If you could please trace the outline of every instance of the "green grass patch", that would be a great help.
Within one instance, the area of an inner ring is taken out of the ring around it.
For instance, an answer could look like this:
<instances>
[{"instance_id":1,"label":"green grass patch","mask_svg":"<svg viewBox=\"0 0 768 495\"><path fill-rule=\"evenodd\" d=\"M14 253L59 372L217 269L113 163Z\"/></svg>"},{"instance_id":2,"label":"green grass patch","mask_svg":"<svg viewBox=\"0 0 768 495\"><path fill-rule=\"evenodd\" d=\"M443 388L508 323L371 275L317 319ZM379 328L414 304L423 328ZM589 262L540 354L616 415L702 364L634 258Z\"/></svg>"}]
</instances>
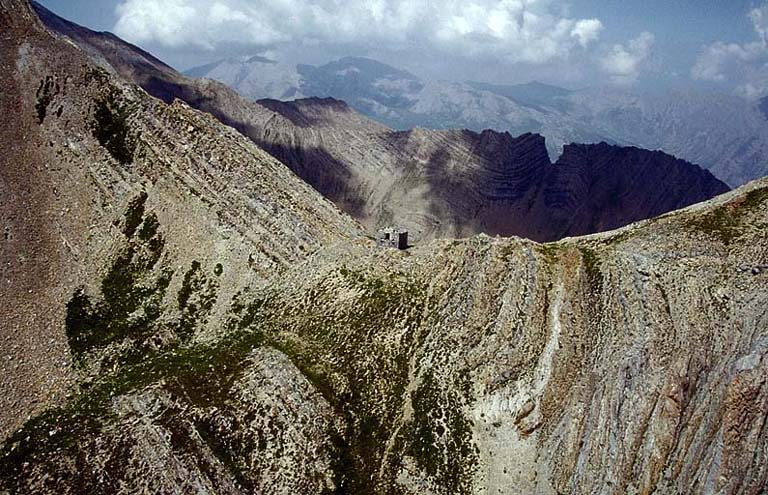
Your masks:
<instances>
[{"instance_id":1,"label":"green grass patch","mask_svg":"<svg viewBox=\"0 0 768 495\"><path fill-rule=\"evenodd\" d=\"M764 205L768 199L768 188L762 188L751 191L741 198L737 198L716 208L715 210L690 220L689 226L716 238L726 245L730 245L745 233L745 219L756 210Z\"/></svg>"},{"instance_id":2,"label":"green grass patch","mask_svg":"<svg viewBox=\"0 0 768 495\"><path fill-rule=\"evenodd\" d=\"M602 286L603 280L603 276L601 268L601 260L594 250L585 247L581 247L580 251L582 255L582 259L587 276L591 284L598 287Z\"/></svg>"},{"instance_id":3,"label":"green grass patch","mask_svg":"<svg viewBox=\"0 0 768 495\"><path fill-rule=\"evenodd\" d=\"M471 422L463 414L460 395L454 390L443 390L431 371L426 371L422 376L421 383L412 396L413 418L405 433L406 452L416 459L418 467L430 477L444 494L462 494L471 492L471 482L465 474L470 472L477 464L477 452L472 441ZM456 390L462 390L467 388L462 384L456 384Z\"/></svg>"},{"instance_id":4,"label":"green grass patch","mask_svg":"<svg viewBox=\"0 0 768 495\"><path fill-rule=\"evenodd\" d=\"M41 81L36 94L37 100L35 106L37 116L38 124L42 124L47 116L47 111L55 96L59 95L60 89L59 83L54 76L46 76L46 78Z\"/></svg>"},{"instance_id":5,"label":"green grass patch","mask_svg":"<svg viewBox=\"0 0 768 495\"><path fill-rule=\"evenodd\" d=\"M68 304L65 319L65 329L69 345L78 362L82 364L84 356L89 352L129 338L139 343L155 332L156 323L162 312L162 303L173 275L172 269L157 267L163 253L164 241L158 230L159 225L154 215L150 215L144 221L137 239L129 240L127 245L114 259L101 284L101 298L94 301L82 288L76 290ZM126 213L126 224L124 232L130 239L141 224L147 194L143 193L131 202ZM140 350L136 356L142 356Z\"/></svg>"},{"instance_id":6,"label":"green grass patch","mask_svg":"<svg viewBox=\"0 0 768 495\"><path fill-rule=\"evenodd\" d=\"M147 192L143 191L129 202L125 215L125 223L123 231L126 237L131 238L133 237L137 229L142 223L144 216L146 202L148 198Z\"/></svg>"},{"instance_id":7,"label":"green grass patch","mask_svg":"<svg viewBox=\"0 0 768 495\"><path fill-rule=\"evenodd\" d=\"M177 333L183 341L189 340L194 334L195 330L199 324L205 324L215 304L217 297L218 284L214 279L210 279L203 273L201 265L198 261L193 261L189 270L185 273L181 288L177 296L179 310L181 315L177 324Z\"/></svg>"}]
</instances>

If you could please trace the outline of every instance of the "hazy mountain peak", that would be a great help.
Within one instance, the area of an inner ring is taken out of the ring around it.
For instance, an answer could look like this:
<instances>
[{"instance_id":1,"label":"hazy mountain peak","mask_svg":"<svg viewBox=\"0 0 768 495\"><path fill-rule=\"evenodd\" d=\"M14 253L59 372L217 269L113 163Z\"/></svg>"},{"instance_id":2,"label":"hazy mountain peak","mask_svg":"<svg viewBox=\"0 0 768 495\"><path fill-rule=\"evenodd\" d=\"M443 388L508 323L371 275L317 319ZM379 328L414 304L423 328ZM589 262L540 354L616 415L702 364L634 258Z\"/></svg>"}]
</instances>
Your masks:
<instances>
[{"instance_id":1,"label":"hazy mountain peak","mask_svg":"<svg viewBox=\"0 0 768 495\"><path fill-rule=\"evenodd\" d=\"M262 56L259 55L255 55L250 57L246 60L246 63L251 64L257 63L266 64L276 64L279 62L276 60L272 59Z\"/></svg>"},{"instance_id":2,"label":"hazy mountain peak","mask_svg":"<svg viewBox=\"0 0 768 495\"><path fill-rule=\"evenodd\" d=\"M408 72L391 66L373 59L365 57L345 57L333 62L318 67L322 68L326 68L330 69L338 67L353 67L358 69L369 77L377 77L400 78L414 80L418 80L418 77Z\"/></svg>"}]
</instances>

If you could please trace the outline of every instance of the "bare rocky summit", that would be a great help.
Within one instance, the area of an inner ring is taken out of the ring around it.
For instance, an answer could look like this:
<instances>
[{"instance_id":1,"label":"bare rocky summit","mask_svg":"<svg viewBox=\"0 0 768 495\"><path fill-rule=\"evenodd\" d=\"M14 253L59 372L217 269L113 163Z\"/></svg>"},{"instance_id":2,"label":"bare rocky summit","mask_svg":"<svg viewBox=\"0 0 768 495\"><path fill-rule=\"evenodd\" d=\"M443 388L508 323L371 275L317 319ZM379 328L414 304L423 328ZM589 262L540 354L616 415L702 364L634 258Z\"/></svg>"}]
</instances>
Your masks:
<instances>
[{"instance_id":1,"label":"bare rocky summit","mask_svg":"<svg viewBox=\"0 0 768 495\"><path fill-rule=\"evenodd\" d=\"M234 130L180 102L166 104L94 65L86 53L43 28L25 0L0 0L2 62L0 108L10 119L0 127L2 262L0 437L0 493L372 493L376 494L603 493L762 493L768 485L768 185L766 178L705 202L614 231L547 244L481 235L460 240L438 239L406 251L377 249L358 225L284 166ZM648 156L638 151L575 146L567 167L601 169L604 156L619 151L640 162ZM490 151L501 134L472 135ZM527 136L527 149L537 153L536 136Z\"/></svg>"},{"instance_id":2,"label":"bare rocky summit","mask_svg":"<svg viewBox=\"0 0 768 495\"><path fill-rule=\"evenodd\" d=\"M482 233L507 236L516 235L543 242L608 230L711 198L728 190L727 186L699 167L662 153L602 145L565 147L564 155L554 164L550 161L544 138L533 133L515 137L506 132L434 131L419 128L398 132L368 119L337 99L310 98L287 103L276 100L249 101L220 83L205 79L195 80L183 76L137 48L109 35L95 33L65 21L36 5L47 27L75 42L98 63L143 87L147 92L169 103L178 98L235 128L286 165L327 198L362 223L371 234L384 224L395 223L408 227L417 242L443 237L462 237Z\"/></svg>"}]
</instances>

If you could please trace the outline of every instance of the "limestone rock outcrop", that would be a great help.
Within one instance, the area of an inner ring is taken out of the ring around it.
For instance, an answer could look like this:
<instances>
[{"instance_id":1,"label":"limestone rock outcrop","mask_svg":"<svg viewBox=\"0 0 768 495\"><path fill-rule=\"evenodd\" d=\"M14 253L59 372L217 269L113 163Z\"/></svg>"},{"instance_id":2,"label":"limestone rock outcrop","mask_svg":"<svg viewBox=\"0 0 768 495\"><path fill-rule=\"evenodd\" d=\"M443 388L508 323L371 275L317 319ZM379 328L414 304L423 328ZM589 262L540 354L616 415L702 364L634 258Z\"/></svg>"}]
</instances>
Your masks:
<instances>
[{"instance_id":1,"label":"limestone rock outcrop","mask_svg":"<svg viewBox=\"0 0 768 495\"><path fill-rule=\"evenodd\" d=\"M768 484L768 178L707 201L613 231L546 244L515 238L439 239L405 251L377 249L362 227L243 135L181 102L166 104L98 67L81 50L42 28L24 0L0 0L0 54L12 70L0 72L0 109L9 119L0 126L0 219L3 232L0 271L0 388L0 492L55 494L108 493L370 493L375 494L762 493ZM627 163L644 162L644 152L575 146L567 167L589 169L599 181L609 153L627 153ZM506 134L464 135L487 155L508 153ZM518 138L518 150L543 161L536 135ZM423 140L416 132L395 137L420 150ZM518 194L491 181L483 186L504 195Z\"/></svg>"}]
</instances>

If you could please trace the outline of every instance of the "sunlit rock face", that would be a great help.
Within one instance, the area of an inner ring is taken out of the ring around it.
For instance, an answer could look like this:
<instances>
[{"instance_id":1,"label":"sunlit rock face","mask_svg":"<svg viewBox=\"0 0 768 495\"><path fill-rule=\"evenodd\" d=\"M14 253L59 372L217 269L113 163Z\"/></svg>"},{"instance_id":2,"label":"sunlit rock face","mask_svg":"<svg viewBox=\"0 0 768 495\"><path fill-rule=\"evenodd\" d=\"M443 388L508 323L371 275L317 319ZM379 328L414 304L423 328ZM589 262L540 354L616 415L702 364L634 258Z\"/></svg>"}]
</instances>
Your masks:
<instances>
[{"instance_id":1,"label":"sunlit rock face","mask_svg":"<svg viewBox=\"0 0 768 495\"><path fill-rule=\"evenodd\" d=\"M0 109L9 117L0 127L2 251L0 333L0 493L436 493L759 493L768 483L766 420L768 355L768 181L761 180L699 204L614 231L547 244L481 235L424 242L408 250L380 249L360 225L254 143L212 117L181 102L167 104L95 65L79 48L43 29L24 0L0 0L1 52L13 69L1 73ZM457 133L487 156L503 158L519 175L521 185L533 180L525 164L536 159L545 168L562 167L562 181L585 176L606 182L613 153L646 166L647 152L599 145L568 148L558 166L548 163L539 137ZM492 180L480 185L486 193L512 198L529 188ZM421 149L423 137L417 131L397 136L407 148ZM571 199L557 187L544 199L568 209ZM295 122L311 121L303 111ZM589 191L590 180L574 191Z\"/></svg>"}]
</instances>

